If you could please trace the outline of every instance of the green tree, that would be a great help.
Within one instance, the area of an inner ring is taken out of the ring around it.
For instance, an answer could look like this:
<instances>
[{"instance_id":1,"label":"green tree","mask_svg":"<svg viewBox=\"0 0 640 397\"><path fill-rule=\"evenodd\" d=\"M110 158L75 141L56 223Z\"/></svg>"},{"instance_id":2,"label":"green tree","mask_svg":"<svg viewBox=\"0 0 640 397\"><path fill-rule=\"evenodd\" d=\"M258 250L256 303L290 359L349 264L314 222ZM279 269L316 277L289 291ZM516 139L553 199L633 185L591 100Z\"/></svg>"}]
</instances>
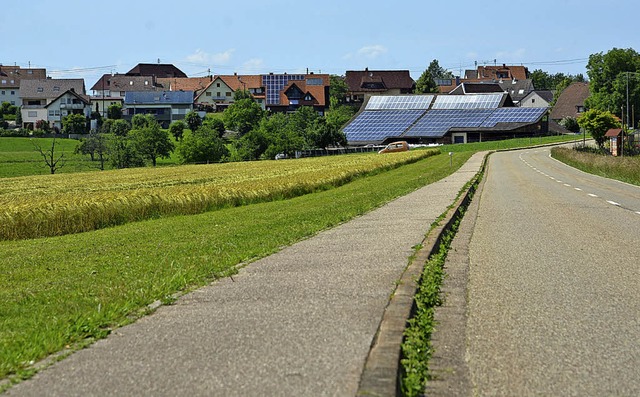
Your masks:
<instances>
[{"instance_id":1,"label":"green tree","mask_svg":"<svg viewBox=\"0 0 640 397\"><path fill-rule=\"evenodd\" d=\"M107 148L107 141L105 136L103 133L94 130L90 132L89 136L81 141L80 145L76 146L76 153L80 153L84 155L89 155L92 161L99 161L99 168L103 171L106 160Z\"/></svg>"},{"instance_id":2,"label":"green tree","mask_svg":"<svg viewBox=\"0 0 640 397\"><path fill-rule=\"evenodd\" d=\"M174 145L170 138L168 131L161 128L159 124L153 119L153 123L147 119L147 124L139 129L133 129L129 132L129 136L133 143L133 146L138 154L145 159L150 161L155 168L157 162L157 158L169 158L174 149Z\"/></svg>"},{"instance_id":3,"label":"green tree","mask_svg":"<svg viewBox=\"0 0 640 397\"><path fill-rule=\"evenodd\" d=\"M228 155L228 151L218 133L207 124L205 124L190 133L186 134L178 146L177 151L182 163L200 163L219 162Z\"/></svg>"},{"instance_id":4,"label":"green tree","mask_svg":"<svg viewBox=\"0 0 640 397\"><path fill-rule=\"evenodd\" d=\"M213 118L209 117L211 118L205 118L205 119L202 124L207 126L217 133L220 138L222 138L226 130L224 124L223 120L219 118Z\"/></svg>"},{"instance_id":5,"label":"green tree","mask_svg":"<svg viewBox=\"0 0 640 397\"><path fill-rule=\"evenodd\" d=\"M186 123L184 121L180 120L175 120L177 121L172 122L169 128L170 133L172 134L177 141L179 141L183 138L184 132L184 131L187 127Z\"/></svg>"},{"instance_id":6,"label":"green tree","mask_svg":"<svg viewBox=\"0 0 640 397\"><path fill-rule=\"evenodd\" d=\"M119 104L111 104L107 109L107 118L110 119L115 120L122 119L123 114L122 110L122 106Z\"/></svg>"},{"instance_id":7,"label":"green tree","mask_svg":"<svg viewBox=\"0 0 640 397\"><path fill-rule=\"evenodd\" d=\"M614 48L606 53L598 53L590 55L587 67L587 73L589 77L591 95L586 101L587 108L610 111L622 118L622 108L627 109L627 83L629 92L629 108L640 109L640 66L640 55L633 48L625 49ZM631 124L636 125L636 121L640 116L636 116Z\"/></svg>"},{"instance_id":8,"label":"green tree","mask_svg":"<svg viewBox=\"0 0 640 397\"><path fill-rule=\"evenodd\" d=\"M334 75L330 75L330 89L329 91L330 101L337 101L338 104L342 104L345 103L346 94L348 91L348 87L345 80L343 76Z\"/></svg>"},{"instance_id":9,"label":"green tree","mask_svg":"<svg viewBox=\"0 0 640 397\"><path fill-rule=\"evenodd\" d=\"M244 89L242 90L236 90L233 97L235 102L239 101L243 99L254 99L252 95L249 90Z\"/></svg>"},{"instance_id":10,"label":"green tree","mask_svg":"<svg viewBox=\"0 0 640 397\"><path fill-rule=\"evenodd\" d=\"M81 114L73 114L63 117L62 122L62 132L66 134L85 134L87 131L87 120L85 116Z\"/></svg>"},{"instance_id":11,"label":"green tree","mask_svg":"<svg viewBox=\"0 0 640 397\"><path fill-rule=\"evenodd\" d=\"M202 119L198 114L198 113L192 110L185 115L185 119L184 120L191 131L194 131L198 129L202 124Z\"/></svg>"},{"instance_id":12,"label":"green tree","mask_svg":"<svg viewBox=\"0 0 640 397\"><path fill-rule=\"evenodd\" d=\"M242 136L252 129L258 126L258 125L264 116L264 112L260 106L253 99L245 98L231 104L223 114L224 123L226 127L237 132Z\"/></svg>"},{"instance_id":13,"label":"green tree","mask_svg":"<svg viewBox=\"0 0 640 397\"><path fill-rule=\"evenodd\" d=\"M22 128L23 121L21 113L21 109L18 107L16 107L15 116L15 121L16 125L18 128Z\"/></svg>"},{"instance_id":14,"label":"green tree","mask_svg":"<svg viewBox=\"0 0 640 397\"><path fill-rule=\"evenodd\" d=\"M431 61L431 62L425 71L424 71L416 82L416 86L415 93L419 94L432 93L438 93L439 91L435 79L450 79L454 77L452 73L441 67L436 59Z\"/></svg>"},{"instance_id":15,"label":"green tree","mask_svg":"<svg viewBox=\"0 0 640 397\"><path fill-rule=\"evenodd\" d=\"M603 149L606 139L605 135L608 130L614 128L619 128L620 124L612 113L606 111L602 111L598 109L590 109L581 115L577 120L579 126L593 137L600 149Z\"/></svg>"},{"instance_id":16,"label":"green tree","mask_svg":"<svg viewBox=\"0 0 640 397\"><path fill-rule=\"evenodd\" d=\"M115 136L126 137L131 129L130 125L126 120L122 119L115 119L111 124L110 133L114 134Z\"/></svg>"},{"instance_id":17,"label":"green tree","mask_svg":"<svg viewBox=\"0 0 640 397\"><path fill-rule=\"evenodd\" d=\"M566 129L572 132L576 132L576 133L580 131L580 127L576 119L572 117L568 116L559 121L559 124L565 128Z\"/></svg>"},{"instance_id":18,"label":"green tree","mask_svg":"<svg viewBox=\"0 0 640 397\"><path fill-rule=\"evenodd\" d=\"M156 119L153 115L149 114L135 114L131 120L131 129L140 129L158 124Z\"/></svg>"}]
</instances>

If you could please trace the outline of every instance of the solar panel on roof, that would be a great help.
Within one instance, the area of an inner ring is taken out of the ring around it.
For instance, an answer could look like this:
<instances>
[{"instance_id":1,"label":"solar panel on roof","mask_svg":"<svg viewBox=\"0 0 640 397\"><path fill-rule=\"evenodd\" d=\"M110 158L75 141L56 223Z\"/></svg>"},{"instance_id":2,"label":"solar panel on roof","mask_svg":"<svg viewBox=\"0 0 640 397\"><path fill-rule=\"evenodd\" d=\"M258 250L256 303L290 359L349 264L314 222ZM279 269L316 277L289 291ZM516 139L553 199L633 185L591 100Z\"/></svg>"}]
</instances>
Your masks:
<instances>
[{"instance_id":1,"label":"solar panel on roof","mask_svg":"<svg viewBox=\"0 0 640 397\"><path fill-rule=\"evenodd\" d=\"M372 96L367 103L365 109L368 110L390 110L395 109L399 110L412 109L420 109L424 110L428 109L434 96L432 95L402 95L398 96Z\"/></svg>"},{"instance_id":2,"label":"solar panel on roof","mask_svg":"<svg viewBox=\"0 0 640 397\"><path fill-rule=\"evenodd\" d=\"M391 136L399 136L424 113L424 110L383 110L371 111L365 110L359 115L343 130L346 136L348 141L380 141Z\"/></svg>"},{"instance_id":3,"label":"solar panel on roof","mask_svg":"<svg viewBox=\"0 0 640 397\"><path fill-rule=\"evenodd\" d=\"M491 128L497 126L495 125L502 122L511 123L532 123L536 122L547 112L547 108L517 108L501 108L495 109L491 115L482 123L481 127Z\"/></svg>"},{"instance_id":4,"label":"solar panel on roof","mask_svg":"<svg viewBox=\"0 0 640 397\"><path fill-rule=\"evenodd\" d=\"M499 107L502 100L504 93L497 93L495 94L479 94L457 95L438 95L431 109L494 109Z\"/></svg>"},{"instance_id":5,"label":"solar panel on roof","mask_svg":"<svg viewBox=\"0 0 640 397\"><path fill-rule=\"evenodd\" d=\"M290 81L295 80L304 80L305 76L303 75L274 74L262 75L263 85L266 89L266 101L267 105L280 105L280 92Z\"/></svg>"},{"instance_id":6,"label":"solar panel on roof","mask_svg":"<svg viewBox=\"0 0 640 397\"><path fill-rule=\"evenodd\" d=\"M438 138L444 136L450 129L455 127L464 128L478 128L492 113L494 109L439 109L429 111L412 126L403 136L412 137L434 137Z\"/></svg>"}]
</instances>

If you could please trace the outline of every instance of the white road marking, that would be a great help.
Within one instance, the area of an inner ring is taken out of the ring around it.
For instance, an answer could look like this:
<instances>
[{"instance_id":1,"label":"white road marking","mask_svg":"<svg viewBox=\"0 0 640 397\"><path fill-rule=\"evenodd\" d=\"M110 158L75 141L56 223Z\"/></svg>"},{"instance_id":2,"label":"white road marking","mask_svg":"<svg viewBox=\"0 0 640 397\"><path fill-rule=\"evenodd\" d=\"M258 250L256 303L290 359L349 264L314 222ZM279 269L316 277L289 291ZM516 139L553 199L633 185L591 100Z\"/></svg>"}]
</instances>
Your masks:
<instances>
[{"instance_id":1,"label":"white road marking","mask_svg":"<svg viewBox=\"0 0 640 397\"><path fill-rule=\"evenodd\" d=\"M582 191L582 189L577 187L573 188L577 191Z\"/></svg>"},{"instance_id":2,"label":"white road marking","mask_svg":"<svg viewBox=\"0 0 640 397\"><path fill-rule=\"evenodd\" d=\"M620 204L616 202L608 200L607 201L608 203L613 205L616 206L620 206Z\"/></svg>"},{"instance_id":3,"label":"white road marking","mask_svg":"<svg viewBox=\"0 0 640 397\"><path fill-rule=\"evenodd\" d=\"M590 193L589 192L588 196L596 198L599 197L597 195Z\"/></svg>"},{"instance_id":4,"label":"white road marking","mask_svg":"<svg viewBox=\"0 0 640 397\"><path fill-rule=\"evenodd\" d=\"M565 182L564 186L569 187L571 187L571 185L566 183Z\"/></svg>"}]
</instances>

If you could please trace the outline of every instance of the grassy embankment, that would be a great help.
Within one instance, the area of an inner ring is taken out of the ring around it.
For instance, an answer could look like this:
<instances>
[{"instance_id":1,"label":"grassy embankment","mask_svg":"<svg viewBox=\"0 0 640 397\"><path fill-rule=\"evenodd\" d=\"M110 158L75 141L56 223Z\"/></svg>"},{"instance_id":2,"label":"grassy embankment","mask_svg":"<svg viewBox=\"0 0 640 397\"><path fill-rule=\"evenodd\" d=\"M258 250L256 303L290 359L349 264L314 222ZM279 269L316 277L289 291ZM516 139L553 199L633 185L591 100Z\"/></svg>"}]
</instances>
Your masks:
<instances>
[{"instance_id":1,"label":"grassy embankment","mask_svg":"<svg viewBox=\"0 0 640 397\"><path fill-rule=\"evenodd\" d=\"M640 185L640 157L637 156L633 157L616 157L605 155L579 151L573 149L557 147L551 150L552 157L583 171L593 174L625 182L636 185Z\"/></svg>"}]
</instances>

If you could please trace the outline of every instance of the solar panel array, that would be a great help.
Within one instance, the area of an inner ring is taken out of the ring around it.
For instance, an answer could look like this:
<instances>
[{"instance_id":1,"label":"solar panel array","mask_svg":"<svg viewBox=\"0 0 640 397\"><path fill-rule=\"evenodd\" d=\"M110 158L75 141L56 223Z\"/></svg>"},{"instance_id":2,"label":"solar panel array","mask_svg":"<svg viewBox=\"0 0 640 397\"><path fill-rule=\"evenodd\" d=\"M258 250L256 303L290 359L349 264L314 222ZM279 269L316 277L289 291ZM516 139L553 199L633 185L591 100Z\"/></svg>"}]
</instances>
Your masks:
<instances>
[{"instance_id":1,"label":"solar panel array","mask_svg":"<svg viewBox=\"0 0 640 397\"><path fill-rule=\"evenodd\" d=\"M267 75L263 75L262 78L263 85L266 89L266 105L280 105L280 92L289 82L293 80L299 81L305 79L304 75L275 74L274 74Z\"/></svg>"},{"instance_id":2,"label":"solar panel array","mask_svg":"<svg viewBox=\"0 0 640 397\"><path fill-rule=\"evenodd\" d=\"M494 127L499 123L531 123L535 122L544 115L548 108L499 108L494 110L492 114L482 123L481 127L489 128Z\"/></svg>"},{"instance_id":3,"label":"solar panel array","mask_svg":"<svg viewBox=\"0 0 640 397\"><path fill-rule=\"evenodd\" d=\"M429 111L412 126L403 136L420 137L442 137L450 129L456 127L476 128L481 126L485 119L491 115L494 109L438 109Z\"/></svg>"},{"instance_id":4,"label":"solar panel array","mask_svg":"<svg viewBox=\"0 0 640 397\"><path fill-rule=\"evenodd\" d=\"M383 140L387 137L392 136L399 136L423 114L425 110L387 110L371 111L365 110L343 130L349 141L374 141Z\"/></svg>"},{"instance_id":5,"label":"solar panel array","mask_svg":"<svg viewBox=\"0 0 640 397\"><path fill-rule=\"evenodd\" d=\"M547 112L548 108L499 108L504 94L453 95L374 96L369 99L364 111L343 129L349 142L368 141L382 141L389 137L420 137L439 138L443 136L452 128L493 128L499 123L535 123Z\"/></svg>"},{"instance_id":6,"label":"solar panel array","mask_svg":"<svg viewBox=\"0 0 640 397\"><path fill-rule=\"evenodd\" d=\"M416 109L427 110L432 102L434 95L401 95L399 96L372 96L367 103L365 109L368 110L389 110L394 109L398 110L409 109Z\"/></svg>"},{"instance_id":7,"label":"solar panel array","mask_svg":"<svg viewBox=\"0 0 640 397\"><path fill-rule=\"evenodd\" d=\"M503 93L498 93L494 94L486 94L464 95L438 95L431 109L494 109L499 107L504 95Z\"/></svg>"}]
</instances>

